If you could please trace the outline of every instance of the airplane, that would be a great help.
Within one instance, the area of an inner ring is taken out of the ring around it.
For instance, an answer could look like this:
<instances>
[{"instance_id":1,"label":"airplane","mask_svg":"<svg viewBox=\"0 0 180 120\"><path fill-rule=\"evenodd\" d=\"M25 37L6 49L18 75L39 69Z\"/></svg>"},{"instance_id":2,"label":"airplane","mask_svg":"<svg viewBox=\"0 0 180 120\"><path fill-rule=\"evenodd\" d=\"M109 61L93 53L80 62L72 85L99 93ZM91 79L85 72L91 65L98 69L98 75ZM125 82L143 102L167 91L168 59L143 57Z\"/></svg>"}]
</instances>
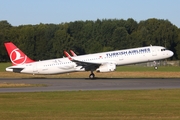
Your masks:
<instances>
[{"instance_id":1,"label":"airplane","mask_svg":"<svg viewBox=\"0 0 180 120\"><path fill-rule=\"evenodd\" d=\"M133 64L137 63L141 63L160 60L165 59L170 57L174 54L172 51L168 50L164 47L160 46L152 46L134 48L128 49L97 53L84 55L79 55L77 56L72 50L71 52L72 56L70 56L65 50L64 53L67 56L63 58L52 59L39 61L35 61L31 59L25 54L17 47L11 42L7 42L5 43L4 44L6 49L12 63L12 66L6 68L6 71L20 73L39 74L56 74L73 72L84 71L89 71L91 72L89 76L91 79L95 78L95 74L93 73L94 71L101 72L108 72L115 71L116 67L117 66Z\"/></svg>"}]
</instances>

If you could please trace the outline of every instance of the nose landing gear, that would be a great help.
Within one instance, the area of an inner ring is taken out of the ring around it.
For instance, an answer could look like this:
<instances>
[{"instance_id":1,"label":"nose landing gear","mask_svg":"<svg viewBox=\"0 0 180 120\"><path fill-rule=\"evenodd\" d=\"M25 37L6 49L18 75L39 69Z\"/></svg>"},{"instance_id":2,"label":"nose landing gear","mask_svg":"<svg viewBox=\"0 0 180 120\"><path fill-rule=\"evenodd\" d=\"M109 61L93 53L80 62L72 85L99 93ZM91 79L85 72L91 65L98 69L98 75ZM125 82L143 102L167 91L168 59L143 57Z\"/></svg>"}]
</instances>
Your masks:
<instances>
[{"instance_id":1,"label":"nose landing gear","mask_svg":"<svg viewBox=\"0 0 180 120\"><path fill-rule=\"evenodd\" d=\"M158 66L154 66L154 69L157 70L158 68Z\"/></svg>"},{"instance_id":2,"label":"nose landing gear","mask_svg":"<svg viewBox=\"0 0 180 120\"><path fill-rule=\"evenodd\" d=\"M158 69L157 62L156 61L152 62L154 63L154 69L157 70Z\"/></svg>"}]
</instances>

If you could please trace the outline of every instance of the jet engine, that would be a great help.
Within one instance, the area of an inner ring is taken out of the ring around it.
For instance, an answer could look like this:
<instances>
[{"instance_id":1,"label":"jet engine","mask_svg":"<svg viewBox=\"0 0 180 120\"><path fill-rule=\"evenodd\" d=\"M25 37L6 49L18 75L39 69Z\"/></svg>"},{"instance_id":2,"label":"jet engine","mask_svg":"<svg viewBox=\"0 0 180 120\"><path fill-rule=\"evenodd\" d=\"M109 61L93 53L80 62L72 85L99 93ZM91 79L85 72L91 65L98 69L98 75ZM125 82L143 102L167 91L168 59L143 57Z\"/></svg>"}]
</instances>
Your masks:
<instances>
[{"instance_id":1,"label":"jet engine","mask_svg":"<svg viewBox=\"0 0 180 120\"><path fill-rule=\"evenodd\" d=\"M105 63L107 64L103 64L98 68L95 70L98 72L110 72L115 70L116 69L116 65L113 63Z\"/></svg>"}]
</instances>

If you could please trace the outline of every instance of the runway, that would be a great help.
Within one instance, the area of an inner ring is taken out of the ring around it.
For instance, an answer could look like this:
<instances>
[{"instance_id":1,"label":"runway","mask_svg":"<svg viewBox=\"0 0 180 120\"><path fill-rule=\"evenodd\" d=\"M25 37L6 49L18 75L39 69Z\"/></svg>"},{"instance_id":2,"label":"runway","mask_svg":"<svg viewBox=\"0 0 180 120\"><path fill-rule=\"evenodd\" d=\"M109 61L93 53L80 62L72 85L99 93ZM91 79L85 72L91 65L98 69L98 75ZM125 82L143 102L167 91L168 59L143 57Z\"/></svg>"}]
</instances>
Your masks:
<instances>
[{"instance_id":1,"label":"runway","mask_svg":"<svg viewBox=\"0 0 180 120\"><path fill-rule=\"evenodd\" d=\"M128 78L114 79L108 78L102 79L104 78L98 78L93 80L89 79L67 79L61 78L57 79L41 78L32 78L28 79L26 78L22 79L16 78L18 79L4 78L0 78L0 83L16 83L35 84L39 84L48 85L45 87L33 87L13 88L0 88L0 92L2 93L9 92L36 92L55 91L70 91L89 90L131 90L150 89L173 89L180 88L180 79L166 78L168 79L158 79L160 78L154 79L150 79L140 78L134 79Z\"/></svg>"}]
</instances>

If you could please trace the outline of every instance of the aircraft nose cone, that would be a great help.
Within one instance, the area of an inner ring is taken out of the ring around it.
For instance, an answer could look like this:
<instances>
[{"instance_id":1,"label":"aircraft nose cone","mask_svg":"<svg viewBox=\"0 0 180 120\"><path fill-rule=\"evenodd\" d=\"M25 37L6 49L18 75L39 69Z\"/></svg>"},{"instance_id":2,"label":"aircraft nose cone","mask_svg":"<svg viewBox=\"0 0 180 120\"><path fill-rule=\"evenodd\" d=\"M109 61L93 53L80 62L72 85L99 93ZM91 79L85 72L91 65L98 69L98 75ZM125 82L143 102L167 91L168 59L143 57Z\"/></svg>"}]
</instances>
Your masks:
<instances>
[{"instance_id":1,"label":"aircraft nose cone","mask_svg":"<svg viewBox=\"0 0 180 120\"><path fill-rule=\"evenodd\" d=\"M174 54L171 50L169 53L170 57L174 55Z\"/></svg>"}]
</instances>

